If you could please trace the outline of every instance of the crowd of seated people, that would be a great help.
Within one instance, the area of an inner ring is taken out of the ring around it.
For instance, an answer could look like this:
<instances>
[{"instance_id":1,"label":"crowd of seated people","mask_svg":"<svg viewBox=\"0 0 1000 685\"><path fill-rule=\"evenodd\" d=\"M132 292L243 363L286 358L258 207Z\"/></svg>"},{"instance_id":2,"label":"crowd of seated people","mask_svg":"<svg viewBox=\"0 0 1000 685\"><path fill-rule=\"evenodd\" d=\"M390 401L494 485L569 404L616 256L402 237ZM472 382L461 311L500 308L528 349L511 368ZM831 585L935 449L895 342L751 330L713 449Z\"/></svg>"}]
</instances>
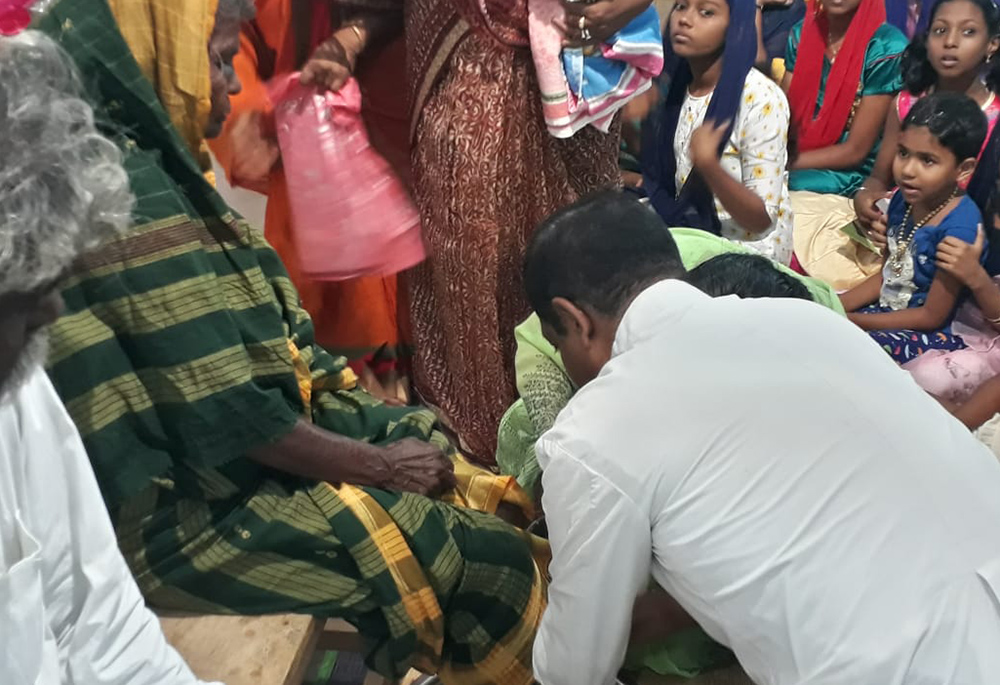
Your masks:
<instances>
[{"instance_id":1,"label":"crowd of seated people","mask_svg":"<svg viewBox=\"0 0 1000 685\"><path fill-rule=\"evenodd\" d=\"M984 263L982 275L998 272L990 251L1000 139L993 131L1000 109L996 96L1000 41L1000 9L990 0L943 0L922 4L859 0L813 4L789 32L780 70L755 71L748 2L676 2L668 20L665 38L669 66L664 76L666 98L646 120L643 142L643 191L668 225L693 227L720 235L831 286L842 295L852 321L864 328L932 394L953 407L963 403L1000 368L989 360L996 332L981 314L981 294L994 286L974 272L950 268L957 251L972 249L980 224L985 226L976 255ZM534 402L521 386L521 399L503 425ZM536 337L520 328L519 342ZM769 77L780 76L781 91Z\"/></svg>"}]
</instances>

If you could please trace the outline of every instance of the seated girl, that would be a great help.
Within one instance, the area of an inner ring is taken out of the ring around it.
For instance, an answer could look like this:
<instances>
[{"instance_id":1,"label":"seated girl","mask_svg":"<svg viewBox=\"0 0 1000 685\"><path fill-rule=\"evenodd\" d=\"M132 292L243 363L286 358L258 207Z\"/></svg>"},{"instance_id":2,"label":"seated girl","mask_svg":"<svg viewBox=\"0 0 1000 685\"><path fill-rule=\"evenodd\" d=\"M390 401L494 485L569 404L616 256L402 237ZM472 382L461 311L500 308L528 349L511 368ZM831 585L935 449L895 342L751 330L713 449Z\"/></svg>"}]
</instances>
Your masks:
<instances>
[{"instance_id":1,"label":"seated girl","mask_svg":"<svg viewBox=\"0 0 1000 685\"><path fill-rule=\"evenodd\" d=\"M785 60L786 70L782 85L789 97L798 154L791 162L789 184L795 220L795 252L805 271L824 280L833 280L822 270L822 261L831 251L827 241L839 238L840 229L855 218L850 200L872 168L879 146L881 130L893 98L902 87L898 61L908 41L897 28L886 24L883 0L844 0L838 3L824 3L791 31Z\"/></svg>"},{"instance_id":2,"label":"seated girl","mask_svg":"<svg viewBox=\"0 0 1000 685\"><path fill-rule=\"evenodd\" d=\"M756 7L752 0L678 0L669 16L666 73L674 73L664 105L646 123L642 148L644 185L652 204L669 225L693 226L744 244L759 253L784 265L790 261L792 224L786 172L789 113L785 96L775 84L753 68L757 50Z\"/></svg>"},{"instance_id":3,"label":"seated girl","mask_svg":"<svg viewBox=\"0 0 1000 685\"><path fill-rule=\"evenodd\" d=\"M952 334L950 325L963 286L951 275L936 270L935 254L940 243L950 237L973 243L983 218L976 204L961 192L960 185L972 176L978 152L986 135L986 120L976 102L961 94L941 92L920 99L903 121L893 165L894 177L899 188L889 204L887 229L888 247L883 269L843 296L843 302L851 320L864 329L899 363L907 362L929 349L953 350L965 347L962 338Z\"/></svg>"},{"instance_id":4,"label":"seated girl","mask_svg":"<svg viewBox=\"0 0 1000 685\"><path fill-rule=\"evenodd\" d=\"M903 54L901 66L906 88L898 95L886 119L882 145L871 174L853 199L860 226L869 229L876 223L884 224L884 218L877 204L893 188L892 167L901 123L915 103L930 92L950 92L965 93L979 104L988 121L988 140L1000 113L1000 101L995 94L1000 88L1000 60L992 60L1000 45L1000 9L990 0L940 0L933 7L928 30L914 38ZM873 259L864 260L857 258L843 265L843 281L852 278L859 281L877 271L880 265ZM842 239L846 246L850 241L845 234Z\"/></svg>"},{"instance_id":5,"label":"seated girl","mask_svg":"<svg viewBox=\"0 0 1000 685\"><path fill-rule=\"evenodd\" d=\"M882 126L894 95L903 87L898 60L907 43L904 34L885 22L884 0L844 0L838 3L825 3L792 29L786 54L786 72L782 83L788 95L797 137L798 157L791 162L790 189L851 197L861 185L875 161Z\"/></svg>"}]
</instances>

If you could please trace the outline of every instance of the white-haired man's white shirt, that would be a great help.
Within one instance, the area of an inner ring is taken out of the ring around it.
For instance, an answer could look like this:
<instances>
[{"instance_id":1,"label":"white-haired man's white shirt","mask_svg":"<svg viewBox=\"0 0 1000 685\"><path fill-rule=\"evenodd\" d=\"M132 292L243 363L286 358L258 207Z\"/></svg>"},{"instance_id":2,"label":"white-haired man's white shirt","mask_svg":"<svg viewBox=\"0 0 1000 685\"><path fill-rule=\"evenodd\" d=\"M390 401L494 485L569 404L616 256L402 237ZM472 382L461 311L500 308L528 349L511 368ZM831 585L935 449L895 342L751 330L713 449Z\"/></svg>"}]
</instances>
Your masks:
<instances>
[{"instance_id":1,"label":"white-haired man's white shirt","mask_svg":"<svg viewBox=\"0 0 1000 685\"><path fill-rule=\"evenodd\" d=\"M4 685L196 685L200 682L166 641L156 618L147 608L117 546L112 527L80 437L43 370L37 369L21 387L0 399L0 682Z\"/></svg>"},{"instance_id":2,"label":"white-haired man's white shirt","mask_svg":"<svg viewBox=\"0 0 1000 685\"><path fill-rule=\"evenodd\" d=\"M712 299L681 282L667 281L650 287L633 302L619 327L612 359L597 379L580 390L537 446L553 557L549 601L534 647L534 670L541 685L604 685L611 683L625 653L633 601L651 576L716 640L732 649L757 685L983 685L1000 683L1000 463L860 330L826 309L803 301Z\"/></svg>"}]
</instances>

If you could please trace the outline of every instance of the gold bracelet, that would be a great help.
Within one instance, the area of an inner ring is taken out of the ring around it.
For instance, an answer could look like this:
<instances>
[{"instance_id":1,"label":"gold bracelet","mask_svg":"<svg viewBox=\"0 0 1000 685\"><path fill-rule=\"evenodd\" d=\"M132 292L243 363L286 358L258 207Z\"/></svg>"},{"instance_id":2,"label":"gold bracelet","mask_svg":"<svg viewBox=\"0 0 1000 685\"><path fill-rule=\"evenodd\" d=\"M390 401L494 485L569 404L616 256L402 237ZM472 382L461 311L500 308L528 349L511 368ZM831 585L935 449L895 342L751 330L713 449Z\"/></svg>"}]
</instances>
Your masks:
<instances>
[{"instance_id":1,"label":"gold bracelet","mask_svg":"<svg viewBox=\"0 0 1000 685\"><path fill-rule=\"evenodd\" d=\"M1000 325L1000 316L999 316L995 318L986 318L986 321L992 324L996 325Z\"/></svg>"},{"instance_id":2,"label":"gold bracelet","mask_svg":"<svg viewBox=\"0 0 1000 685\"><path fill-rule=\"evenodd\" d=\"M364 35L357 25L351 24L350 23L349 27L354 33L358 39L360 44L364 47L365 41Z\"/></svg>"}]
</instances>

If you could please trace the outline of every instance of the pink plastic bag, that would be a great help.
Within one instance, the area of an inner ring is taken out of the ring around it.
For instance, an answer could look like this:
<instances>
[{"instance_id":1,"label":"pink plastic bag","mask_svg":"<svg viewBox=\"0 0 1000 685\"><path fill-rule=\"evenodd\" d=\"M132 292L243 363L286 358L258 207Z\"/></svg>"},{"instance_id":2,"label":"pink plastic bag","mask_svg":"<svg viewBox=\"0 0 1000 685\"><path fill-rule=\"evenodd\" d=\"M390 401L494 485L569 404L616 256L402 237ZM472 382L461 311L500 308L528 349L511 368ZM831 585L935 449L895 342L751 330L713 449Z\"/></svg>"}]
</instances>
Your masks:
<instances>
[{"instance_id":1,"label":"pink plastic bag","mask_svg":"<svg viewBox=\"0 0 1000 685\"><path fill-rule=\"evenodd\" d=\"M426 257L418 213L409 196L387 162L371 147L361 115L361 94L357 82L352 79L337 93L319 94L315 88L302 86L296 73L276 80L271 86L278 140L287 182L296 248L303 274L316 280L342 280L363 276L393 274L416 265Z\"/></svg>"}]
</instances>

